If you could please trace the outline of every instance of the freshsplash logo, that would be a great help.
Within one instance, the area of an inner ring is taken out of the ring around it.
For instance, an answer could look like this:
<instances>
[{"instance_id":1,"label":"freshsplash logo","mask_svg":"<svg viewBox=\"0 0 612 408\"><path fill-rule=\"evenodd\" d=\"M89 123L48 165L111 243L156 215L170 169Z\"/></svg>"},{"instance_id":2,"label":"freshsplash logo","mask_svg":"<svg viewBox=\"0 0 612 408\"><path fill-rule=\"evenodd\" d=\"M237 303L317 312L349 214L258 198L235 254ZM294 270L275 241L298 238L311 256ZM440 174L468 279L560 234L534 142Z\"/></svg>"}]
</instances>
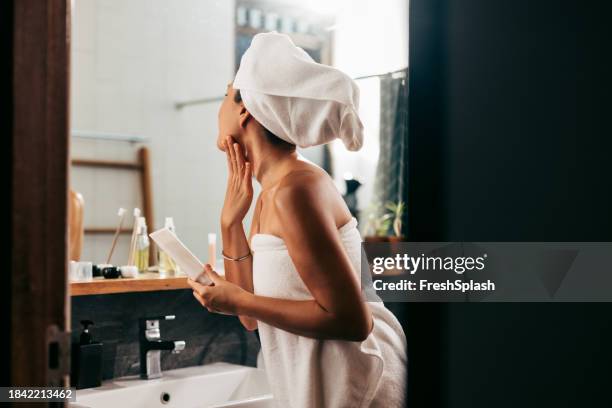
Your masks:
<instances>
[{"instance_id":1,"label":"freshsplash logo","mask_svg":"<svg viewBox=\"0 0 612 408\"><path fill-rule=\"evenodd\" d=\"M387 271L397 271L407 273L413 275L420 271L452 271L460 276L467 271L481 271L485 269L485 264L487 257L486 253L481 256L475 257L455 257L427 256L423 254L415 257L408 254L398 254L388 257L377 257L373 258L372 273L379 275Z\"/></svg>"},{"instance_id":2,"label":"freshsplash logo","mask_svg":"<svg viewBox=\"0 0 612 408\"><path fill-rule=\"evenodd\" d=\"M612 264L612 242L420 242L416 241L398 242L366 241L362 243L360 266L362 290L368 301L401 302L523 302L527 301L548 302L612 302L612 276L609 272Z\"/></svg>"}]
</instances>

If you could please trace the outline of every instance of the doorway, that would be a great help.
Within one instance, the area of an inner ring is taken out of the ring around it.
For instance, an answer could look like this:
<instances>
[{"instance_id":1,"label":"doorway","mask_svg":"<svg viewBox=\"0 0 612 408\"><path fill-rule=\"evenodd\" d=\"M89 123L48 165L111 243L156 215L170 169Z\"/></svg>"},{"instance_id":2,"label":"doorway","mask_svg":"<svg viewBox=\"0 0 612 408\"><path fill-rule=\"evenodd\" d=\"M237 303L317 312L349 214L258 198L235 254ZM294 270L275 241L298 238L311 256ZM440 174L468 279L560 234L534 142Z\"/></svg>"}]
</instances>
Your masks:
<instances>
[{"instance_id":1,"label":"doorway","mask_svg":"<svg viewBox=\"0 0 612 408\"><path fill-rule=\"evenodd\" d=\"M66 331L69 314L67 286L67 203L69 130L69 94L70 2L66 0L23 0L4 2L1 13L7 24L1 24L12 32L2 38L9 46L9 57L4 59L9 65L11 83L7 85L11 108L4 124L9 135L9 149L5 149L6 159L4 163L9 180L11 224L9 240L9 253L10 273L5 273L3 288L7 305L3 309L9 329L3 331L8 344L3 375L11 386L63 386L68 384L70 342Z\"/></svg>"}]
</instances>

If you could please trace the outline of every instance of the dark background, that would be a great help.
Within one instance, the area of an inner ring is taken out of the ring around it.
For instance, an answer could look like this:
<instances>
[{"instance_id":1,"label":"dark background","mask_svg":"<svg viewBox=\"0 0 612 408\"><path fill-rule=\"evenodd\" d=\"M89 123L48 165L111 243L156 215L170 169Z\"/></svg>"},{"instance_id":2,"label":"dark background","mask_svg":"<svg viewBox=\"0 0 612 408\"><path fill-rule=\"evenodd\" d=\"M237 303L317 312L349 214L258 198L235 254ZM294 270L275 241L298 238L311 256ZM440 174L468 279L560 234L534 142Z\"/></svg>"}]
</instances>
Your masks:
<instances>
[{"instance_id":1,"label":"dark background","mask_svg":"<svg viewBox=\"0 0 612 408\"><path fill-rule=\"evenodd\" d=\"M4 201L5 214L12 214L11 203L12 175L12 127L13 121L12 96L12 65L13 17L13 5L11 1L0 1L0 51L3 55L0 59L0 105L2 109L0 124L1 145L0 154L0 177L8 196ZM12 254L12 247L10 243L10 239L12 232L12 221L5 223L4 232L5 240L9 241L8 245L4 246L0 269L0 317L0 321L8 326L11 318L11 299L10 292L11 288ZM10 363L1 363L0 368L0 384L5 385L10 384ZM10 347L5 344L0 349L0 362L10 362Z\"/></svg>"},{"instance_id":2,"label":"dark background","mask_svg":"<svg viewBox=\"0 0 612 408\"><path fill-rule=\"evenodd\" d=\"M419 241L612 241L612 175L609 88L610 8L604 1L526 0L411 0L409 22L410 90L409 175L409 239ZM612 406L612 395L609 390L612 373L612 304L517 304L404 304L404 319L409 345L409 407L554 407Z\"/></svg>"}]
</instances>

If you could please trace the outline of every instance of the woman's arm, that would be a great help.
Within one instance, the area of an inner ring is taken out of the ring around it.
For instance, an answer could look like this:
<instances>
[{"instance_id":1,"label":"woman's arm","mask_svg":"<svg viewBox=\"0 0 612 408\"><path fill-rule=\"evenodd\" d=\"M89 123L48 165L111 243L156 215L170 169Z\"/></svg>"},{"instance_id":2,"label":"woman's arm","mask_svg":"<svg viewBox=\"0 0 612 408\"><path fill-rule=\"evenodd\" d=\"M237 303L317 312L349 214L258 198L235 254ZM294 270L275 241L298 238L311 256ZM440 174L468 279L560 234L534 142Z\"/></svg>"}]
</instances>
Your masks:
<instances>
[{"instance_id":1,"label":"woman's arm","mask_svg":"<svg viewBox=\"0 0 612 408\"><path fill-rule=\"evenodd\" d=\"M244 315L248 315L273 326L302 336L318 339L337 339L351 341L364 341L371 331L371 322L364 323L350 317L345 319L340 315L324 310L316 300L296 301L252 295L243 299L240 303L237 310ZM358 315L359 311L354 312Z\"/></svg>"},{"instance_id":2,"label":"woman's arm","mask_svg":"<svg viewBox=\"0 0 612 408\"><path fill-rule=\"evenodd\" d=\"M239 286L249 293L253 293L252 264L252 256L240 261L231 261L224 259L224 268L226 280ZM223 249L227 256L236 258L241 257L250 252L250 249L244 231L242 224L238 225L222 226L222 237ZM244 327L248 330L255 330L257 327L257 321L244 315L239 314L239 318Z\"/></svg>"},{"instance_id":3,"label":"woman's arm","mask_svg":"<svg viewBox=\"0 0 612 408\"><path fill-rule=\"evenodd\" d=\"M250 248L243 229L242 221L251 203L253 194L250 163L246 162L240 146L229 137L225 140L225 149L228 167L228 184L221 219L222 249L227 256L234 258L238 258L250 253ZM252 263L252 256L240 261L231 261L224 259L224 267L226 279L253 294ZM239 316L241 323L249 330L254 330L258 327L256 320L245 316Z\"/></svg>"},{"instance_id":4,"label":"woman's arm","mask_svg":"<svg viewBox=\"0 0 612 408\"><path fill-rule=\"evenodd\" d=\"M372 327L372 318L368 307L361 297L360 284L352 269L352 265L340 239L334 220L322 198L330 192L322 182L309 175L292 178L292 185L280 186L273 200L283 227L283 238L296 269L313 296L313 300L300 301L257 296L222 280L209 268L208 273L215 282L215 286L205 286L190 281L195 290L194 294L203 305L213 311L228 312L250 317L299 335L321 339L338 339L360 341L367 337Z\"/></svg>"}]
</instances>

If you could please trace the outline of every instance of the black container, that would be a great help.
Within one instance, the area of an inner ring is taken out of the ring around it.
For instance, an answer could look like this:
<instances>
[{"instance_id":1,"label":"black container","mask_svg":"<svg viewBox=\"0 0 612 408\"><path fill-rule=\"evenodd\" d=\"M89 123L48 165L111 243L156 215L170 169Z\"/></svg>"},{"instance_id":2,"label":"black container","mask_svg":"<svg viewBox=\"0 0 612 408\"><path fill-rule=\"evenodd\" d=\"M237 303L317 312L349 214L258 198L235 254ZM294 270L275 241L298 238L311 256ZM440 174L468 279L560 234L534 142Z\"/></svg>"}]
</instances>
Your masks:
<instances>
[{"instance_id":1,"label":"black container","mask_svg":"<svg viewBox=\"0 0 612 408\"><path fill-rule=\"evenodd\" d=\"M71 385L79 389L90 388L100 386L102 381L102 358L103 344L99 342L95 342L89 332L89 326L94 324L89 320L80 321L83 326L83 332L81 333L79 342L72 345L71 374Z\"/></svg>"},{"instance_id":2,"label":"black container","mask_svg":"<svg viewBox=\"0 0 612 408\"><path fill-rule=\"evenodd\" d=\"M106 279L116 279L120 277L121 275L119 267L113 266L106 266L102 268L102 276Z\"/></svg>"},{"instance_id":3,"label":"black container","mask_svg":"<svg viewBox=\"0 0 612 408\"><path fill-rule=\"evenodd\" d=\"M92 276L94 277L98 277L102 276L102 268L101 266L97 264L93 264L92 269Z\"/></svg>"}]
</instances>

